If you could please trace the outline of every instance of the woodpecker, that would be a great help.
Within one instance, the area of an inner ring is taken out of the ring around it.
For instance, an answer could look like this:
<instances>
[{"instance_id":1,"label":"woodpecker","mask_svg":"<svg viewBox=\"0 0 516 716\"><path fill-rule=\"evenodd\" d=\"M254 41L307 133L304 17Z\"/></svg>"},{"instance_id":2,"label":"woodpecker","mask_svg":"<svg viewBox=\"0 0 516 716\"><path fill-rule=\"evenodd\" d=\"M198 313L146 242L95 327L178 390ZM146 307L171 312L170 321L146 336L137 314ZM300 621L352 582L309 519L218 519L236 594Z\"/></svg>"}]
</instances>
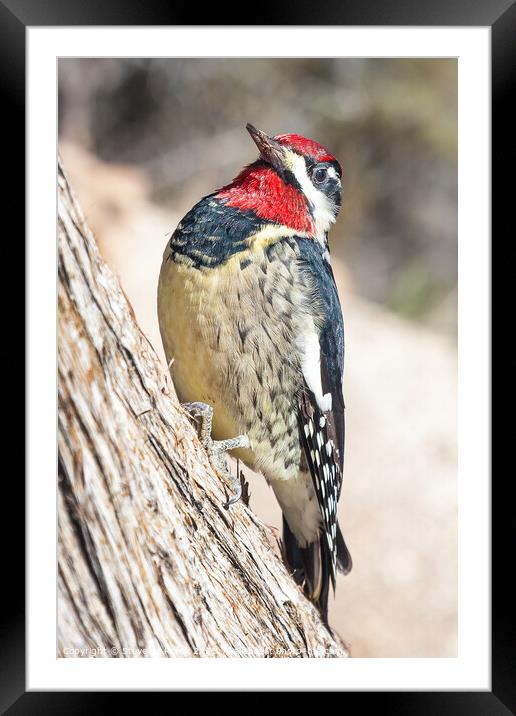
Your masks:
<instances>
[{"instance_id":1,"label":"woodpecker","mask_svg":"<svg viewBox=\"0 0 516 716\"><path fill-rule=\"evenodd\" d=\"M227 450L268 480L283 512L283 553L297 583L317 606L326 625L330 582L334 591L337 569L347 574L353 564L337 521L337 505L341 492L344 450L344 405L342 389L344 350L344 328L340 303L330 261L328 231L338 215L342 197L340 162L320 144L296 134L282 134L272 137L248 124L247 129L259 151L259 159L243 169L232 182L200 200L179 223L165 249L158 285L158 317L164 349L179 398L193 414L201 417L201 437L213 456ZM236 494L228 504L236 501L241 494L235 481Z\"/></svg>"}]
</instances>

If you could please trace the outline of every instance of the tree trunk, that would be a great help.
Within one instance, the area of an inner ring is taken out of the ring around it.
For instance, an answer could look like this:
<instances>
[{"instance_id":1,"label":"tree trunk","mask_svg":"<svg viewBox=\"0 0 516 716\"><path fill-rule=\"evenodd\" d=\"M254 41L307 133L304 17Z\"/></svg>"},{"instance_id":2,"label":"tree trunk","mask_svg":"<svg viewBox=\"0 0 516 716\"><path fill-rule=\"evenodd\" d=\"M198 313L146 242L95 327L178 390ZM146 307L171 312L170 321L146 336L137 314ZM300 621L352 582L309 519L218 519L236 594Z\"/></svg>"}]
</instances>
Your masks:
<instances>
[{"instance_id":1,"label":"tree trunk","mask_svg":"<svg viewBox=\"0 0 516 716\"><path fill-rule=\"evenodd\" d=\"M214 474L190 420L178 402L171 381L136 322L130 306L117 281L102 259L60 166L58 180L58 368L59 372L58 613L58 656L348 656L345 644L326 630L313 606L305 599L276 553L273 534L242 501L225 511L223 484Z\"/></svg>"}]
</instances>

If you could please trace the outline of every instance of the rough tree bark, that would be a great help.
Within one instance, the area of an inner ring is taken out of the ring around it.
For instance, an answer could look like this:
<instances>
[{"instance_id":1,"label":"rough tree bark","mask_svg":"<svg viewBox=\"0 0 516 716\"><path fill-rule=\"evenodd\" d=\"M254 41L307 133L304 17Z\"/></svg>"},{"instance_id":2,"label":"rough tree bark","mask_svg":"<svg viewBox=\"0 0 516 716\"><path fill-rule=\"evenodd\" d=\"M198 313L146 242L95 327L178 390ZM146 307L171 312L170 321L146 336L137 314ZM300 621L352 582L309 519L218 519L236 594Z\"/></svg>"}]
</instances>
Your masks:
<instances>
[{"instance_id":1,"label":"rough tree bark","mask_svg":"<svg viewBox=\"0 0 516 716\"><path fill-rule=\"evenodd\" d=\"M223 508L224 485L215 477L192 424L178 402L171 381L136 322L130 306L117 281L101 257L60 166L58 181L58 368L59 372L58 611L58 656L348 656L345 645L326 630L313 606L304 598L275 552L273 533L241 501L228 511Z\"/></svg>"}]
</instances>

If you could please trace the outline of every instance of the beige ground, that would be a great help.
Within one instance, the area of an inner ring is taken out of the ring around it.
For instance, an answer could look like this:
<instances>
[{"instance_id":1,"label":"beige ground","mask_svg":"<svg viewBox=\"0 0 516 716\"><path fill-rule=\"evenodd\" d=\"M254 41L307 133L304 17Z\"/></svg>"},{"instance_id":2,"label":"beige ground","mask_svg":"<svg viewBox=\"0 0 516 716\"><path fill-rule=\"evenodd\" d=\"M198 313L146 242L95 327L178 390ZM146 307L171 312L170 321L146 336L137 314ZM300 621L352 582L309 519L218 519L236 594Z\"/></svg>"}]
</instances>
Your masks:
<instances>
[{"instance_id":1,"label":"beige ground","mask_svg":"<svg viewBox=\"0 0 516 716\"><path fill-rule=\"evenodd\" d=\"M347 410L347 433L345 478L339 515L354 561L353 573L338 581L336 598L330 610L330 622L350 645L354 657L435 657L456 655L457 633L456 377L457 361L456 348L442 336L399 319L378 306L367 303L352 293L351 284L342 266L335 266L346 323L345 399ZM156 313L156 286L165 240L179 219L148 202L146 182L137 174L124 168L107 168L69 146L60 149L72 182L107 260L118 274L143 330L162 356ZM271 491L260 476L251 475L251 505L267 524L280 526L280 514Z\"/></svg>"}]
</instances>

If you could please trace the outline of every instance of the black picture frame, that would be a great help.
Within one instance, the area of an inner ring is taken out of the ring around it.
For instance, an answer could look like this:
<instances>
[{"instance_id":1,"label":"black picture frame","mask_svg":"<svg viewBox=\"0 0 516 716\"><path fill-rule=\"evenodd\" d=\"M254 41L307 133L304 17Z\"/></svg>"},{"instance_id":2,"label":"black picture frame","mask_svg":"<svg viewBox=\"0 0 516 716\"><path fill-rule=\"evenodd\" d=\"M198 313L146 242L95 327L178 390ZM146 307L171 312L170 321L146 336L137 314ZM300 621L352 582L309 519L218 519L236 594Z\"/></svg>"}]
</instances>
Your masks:
<instances>
[{"instance_id":1,"label":"black picture frame","mask_svg":"<svg viewBox=\"0 0 516 716\"><path fill-rule=\"evenodd\" d=\"M408 3L403 0L364 0L352 3L344 1L297 4L295 9L260 2L259 23L250 23L233 15L225 18L219 4L203 8L203 25L267 24L284 25L490 26L492 32L492 236L498 233L500 242L503 226L512 244L514 179L506 180L512 176L511 139L516 120L511 104L511 80L515 79L516 57L516 0L427 0L423 3ZM201 6L190 9L148 0L104 0L103 4L74 0L0 0L0 93L2 104L4 176L8 181L8 213L16 218L16 239L4 237L4 248L9 241L8 266L24 266L24 246L21 236L22 219L25 215L25 198L22 190L25 180L25 50L26 28L33 26L127 25L189 25ZM504 471L492 484L492 692L345 692L344 708L357 698L366 699L359 704L376 710L383 715L454 714L501 716L516 711L516 633L512 590L507 576L514 553L513 506L509 493L513 475ZM0 712L14 715L39 713L62 714L88 713L105 708L121 708L122 693L25 692L25 535L25 491L20 469L11 469L5 475L3 501L10 518L1 521L5 532L2 540L4 608L0 612L1 631ZM23 323L9 308L14 302L12 282L2 282L5 336L19 336ZM16 391L15 404L21 404L20 389L24 379L22 375L12 381ZM131 694L132 707L136 707L137 694ZM14 374L10 364L9 377Z\"/></svg>"}]
</instances>

